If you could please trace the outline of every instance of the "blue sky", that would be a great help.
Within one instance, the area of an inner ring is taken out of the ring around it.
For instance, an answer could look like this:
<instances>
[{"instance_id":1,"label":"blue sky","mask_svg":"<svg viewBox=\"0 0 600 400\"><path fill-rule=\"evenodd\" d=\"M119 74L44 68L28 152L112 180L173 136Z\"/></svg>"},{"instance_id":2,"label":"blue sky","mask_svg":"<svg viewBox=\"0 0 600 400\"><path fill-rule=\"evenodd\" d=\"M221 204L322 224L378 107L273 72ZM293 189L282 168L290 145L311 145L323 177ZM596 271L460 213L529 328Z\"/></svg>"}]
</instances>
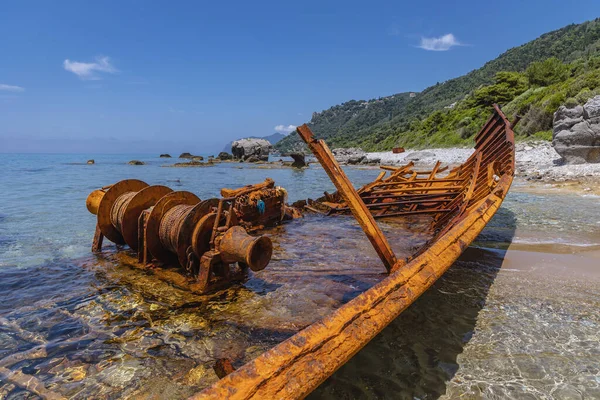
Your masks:
<instances>
[{"instance_id":1,"label":"blue sky","mask_svg":"<svg viewBox=\"0 0 600 400\"><path fill-rule=\"evenodd\" d=\"M479 67L510 48L525 43L550 30L598 17L600 2L583 0L570 5L563 1L449 1L390 2L368 1L237 2L63 1L22 1L0 4L0 152L191 152L206 153L218 151L230 140L246 136L263 136L309 121L312 113L351 99L367 99L407 91L419 91L431 85L461 75Z\"/></svg>"}]
</instances>

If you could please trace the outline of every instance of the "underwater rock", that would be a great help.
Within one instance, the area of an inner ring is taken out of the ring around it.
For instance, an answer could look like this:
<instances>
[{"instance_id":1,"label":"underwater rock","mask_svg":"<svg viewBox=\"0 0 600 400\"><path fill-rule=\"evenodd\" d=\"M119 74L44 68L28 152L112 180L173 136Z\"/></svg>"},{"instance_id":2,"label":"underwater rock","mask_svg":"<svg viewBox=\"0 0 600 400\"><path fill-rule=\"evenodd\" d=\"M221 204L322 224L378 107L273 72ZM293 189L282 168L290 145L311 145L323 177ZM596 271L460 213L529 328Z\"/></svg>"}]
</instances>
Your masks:
<instances>
[{"instance_id":1,"label":"underwater rock","mask_svg":"<svg viewBox=\"0 0 600 400\"><path fill-rule=\"evenodd\" d=\"M145 165L145 163L141 161L137 160L132 160L128 162L128 165Z\"/></svg>"},{"instance_id":2,"label":"underwater rock","mask_svg":"<svg viewBox=\"0 0 600 400\"><path fill-rule=\"evenodd\" d=\"M188 385L211 384L215 382L219 379L213 369L208 367L203 364L201 364L196 367L192 368L184 377L184 382Z\"/></svg>"}]
</instances>

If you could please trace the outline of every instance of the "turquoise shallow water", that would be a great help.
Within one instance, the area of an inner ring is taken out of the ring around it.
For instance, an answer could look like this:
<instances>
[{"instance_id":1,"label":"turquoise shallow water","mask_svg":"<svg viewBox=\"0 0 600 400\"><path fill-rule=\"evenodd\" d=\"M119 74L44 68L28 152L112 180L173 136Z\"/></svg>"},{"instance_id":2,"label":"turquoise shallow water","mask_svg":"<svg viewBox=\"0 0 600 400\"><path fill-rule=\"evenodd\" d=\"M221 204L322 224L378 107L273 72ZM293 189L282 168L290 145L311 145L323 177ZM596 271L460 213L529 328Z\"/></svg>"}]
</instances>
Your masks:
<instances>
[{"instance_id":1,"label":"turquoise shallow water","mask_svg":"<svg viewBox=\"0 0 600 400\"><path fill-rule=\"evenodd\" d=\"M321 196L324 189L331 191L335 189L322 169L315 168L299 171L289 168L264 169L258 166L243 168L237 163L223 163L214 167L200 168L169 168L163 167L182 160L154 158L139 154L123 155L36 155L0 154L0 266L31 266L65 257L79 257L88 254L90 234L94 227L94 220L85 207L85 199L92 190L124 179L137 178L152 184L166 185L176 190L189 190L203 199L218 197L221 188L226 187L234 188L249 184L261 182L267 177L274 179L276 184L284 186L289 194L289 201ZM366 183L377 175L377 171L353 169L348 172L357 185ZM125 165L128 161L134 159L143 160L148 165L140 166ZM95 159L96 165L85 165L87 159Z\"/></svg>"},{"instance_id":2,"label":"turquoise shallow water","mask_svg":"<svg viewBox=\"0 0 600 400\"><path fill-rule=\"evenodd\" d=\"M194 192L203 199L218 196L221 187L237 187L270 178L287 189L290 201L319 195L334 188L323 170L315 165L304 171L226 163L207 168L165 168L178 160L138 155L0 155L0 368L7 358L49 344L49 351L6 365L10 372L36 377L46 389L70 398L164 397L183 398L217 380L210 367L219 356L231 357L237 367L359 294L381 279L381 264L353 219L312 217L287 224L269 233L275 241L274 259L266 271L252 276L247 282L206 299L173 287L126 264L109 244L99 258L89 254L95 219L84 207L88 192L127 177ZM536 398L600 398L600 322L597 311L600 301L600 283L593 271L593 251L600 243L600 199L595 196L537 191L526 182L516 181L500 211L464 256L417 302L313 394L313 398ZM398 254L407 254L426 239L417 220L382 224ZM30 394L0 373L0 398L29 398ZM372 180L380 171L348 167L345 171L357 186ZM576 271L579 264L591 265L592 275L557 274L556 264ZM144 160L145 166L125 165L131 159ZM516 246L530 257L506 249ZM84 165L92 157L96 165Z\"/></svg>"},{"instance_id":3,"label":"turquoise shallow water","mask_svg":"<svg viewBox=\"0 0 600 400\"><path fill-rule=\"evenodd\" d=\"M94 220L85 208L85 199L91 190L125 179L134 178L143 180L150 184L166 185L176 190L189 190L203 199L219 196L221 187L237 187L262 181L268 176L287 189L290 201L321 196L324 190L333 191L334 187L322 169L316 166L300 171L289 168L268 168L232 163L224 163L208 168L165 168L179 159L163 159L140 154L122 155L57 154L39 155L0 154L0 266L33 266L56 259L81 257L88 254L90 233L94 227ZM529 230L544 233L536 238L526 236L513 238L514 241L532 241L548 243L576 241L579 245L594 244L588 237L600 232L600 217L597 211L600 200L596 195L586 197L564 194L550 196L518 190L525 184L516 182L503 207L514 213L520 228L525 232ZM375 178L379 171L375 169L364 169L347 167L346 172L357 187ZM148 164L143 166L131 166L125 164L132 159L140 159ZM86 165L85 160L95 159L96 165Z\"/></svg>"}]
</instances>

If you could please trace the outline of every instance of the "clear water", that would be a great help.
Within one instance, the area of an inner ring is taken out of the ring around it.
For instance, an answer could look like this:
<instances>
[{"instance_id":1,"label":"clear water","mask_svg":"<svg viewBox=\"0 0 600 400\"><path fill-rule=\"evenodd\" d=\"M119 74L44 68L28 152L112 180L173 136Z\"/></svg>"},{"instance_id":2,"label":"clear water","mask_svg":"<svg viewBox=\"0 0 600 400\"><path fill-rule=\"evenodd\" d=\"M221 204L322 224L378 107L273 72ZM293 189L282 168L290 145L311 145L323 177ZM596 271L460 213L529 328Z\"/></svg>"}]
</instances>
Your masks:
<instances>
[{"instance_id":1,"label":"clear water","mask_svg":"<svg viewBox=\"0 0 600 400\"><path fill-rule=\"evenodd\" d=\"M94 227L95 221L85 207L85 199L92 190L125 179L140 179L150 184L166 185L175 190L186 190L195 193L202 199L218 197L222 187L234 188L249 184L261 182L267 177L274 179L277 185L284 186L289 194L289 201L321 196L324 190L333 191L334 187L322 169L312 168L300 171L289 168L268 168L263 165L246 165L238 163L223 163L213 167L164 168L181 160L175 159L150 158L146 155L133 154L129 155L34 155L0 154L0 266L28 267L63 258L76 258L89 254L90 232ZM357 186L376 178L378 172L374 170L354 169L348 171ZM134 159L143 160L148 165L140 166L126 165L128 161ZM85 165L87 159L95 159L96 165Z\"/></svg>"},{"instance_id":2,"label":"clear water","mask_svg":"<svg viewBox=\"0 0 600 400\"><path fill-rule=\"evenodd\" d=\"M0 155L0 368L7 368L10 378L0 369L0 398L26 398L32 395L15 383L16 372L37 379L45 390L72 398L150 396L184 398L218 379L210 368L215 359L226 356L239 366L364 291L383 277L381 264L353 219L312 217L292 222L269 232L276 244L272 264L244 283L210 296L197 296L166 283L131 264L129 256L116 253L110 244L99 258L89 254L95 219L84 207L89 191L128 177L196 193L203 199L218 196L221 187L237 187L271 178L287 189L290 201L319 195L334 188L323 170L314 165L304 171L229 163L203 168L164 168L177 160L135 155ZM551 268L550 263L566 265L590 260L572 255L600 246L599 197L535 192L526 183L516 182L501 210L462 258L422 297L313 394L313 398L567 398L600 397L600 319L597 312L600 301L600 281L595 274L574 277ZM420 220L382 224L397 254L409 254L428 238ZM357 186L372 180L380 172L376 169L346 168L346 172ZM511 246L544 261L554 252L567 258L535 264L504 250ZM132 158L146 161L144 166L125 165ZM84 165L92 157L96 165ZM517 268L504 268L511 261Z\"/></svg>"}]
</instances>

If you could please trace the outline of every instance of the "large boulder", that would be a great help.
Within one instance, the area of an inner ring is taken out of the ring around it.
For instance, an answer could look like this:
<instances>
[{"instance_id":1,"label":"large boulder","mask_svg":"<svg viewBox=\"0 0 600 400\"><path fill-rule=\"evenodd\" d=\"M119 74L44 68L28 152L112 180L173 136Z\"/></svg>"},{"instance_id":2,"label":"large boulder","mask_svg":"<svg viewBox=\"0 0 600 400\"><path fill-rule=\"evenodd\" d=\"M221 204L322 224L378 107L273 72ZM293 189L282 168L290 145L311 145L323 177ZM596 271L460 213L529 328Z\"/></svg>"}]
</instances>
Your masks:
<instances>
[{"instance_id":1,"label":"large boulder","mask_svg":"<svg viewBox=\"0 0 600 400\"><path fill-rule=\"evenodd\" d=\"M234 141L232 144L231 152L234 158L239 160L246 161L249 159L259 161L268 161L269 154L272 149L272 145L268 140L255 138L248 138Z\"/></svg>"},{"instance_id":2,"label":"large boulder","mask_svg":"<svg viewBox=\"0 0 600 400\"><path fill-rule=\"evenodd\" d=\"M570 107L562 106L554 113L553 128L553 147L566 163L572 164L591 163L600 163L600 96L596 96L588 101L584 106L580 106Z\"/></svg>"},{"instance_id":3,"label":"large boulder","mask_svg":"<svg viewBox=\"0 0 600 400\"><path fill-rule=\"evenodd\" d=\"M332 150L336 160L340 163L345 164L359 164L365 159L367 154L362 149L358 148L337 148Z\"/></svg>"}]
</instances>

